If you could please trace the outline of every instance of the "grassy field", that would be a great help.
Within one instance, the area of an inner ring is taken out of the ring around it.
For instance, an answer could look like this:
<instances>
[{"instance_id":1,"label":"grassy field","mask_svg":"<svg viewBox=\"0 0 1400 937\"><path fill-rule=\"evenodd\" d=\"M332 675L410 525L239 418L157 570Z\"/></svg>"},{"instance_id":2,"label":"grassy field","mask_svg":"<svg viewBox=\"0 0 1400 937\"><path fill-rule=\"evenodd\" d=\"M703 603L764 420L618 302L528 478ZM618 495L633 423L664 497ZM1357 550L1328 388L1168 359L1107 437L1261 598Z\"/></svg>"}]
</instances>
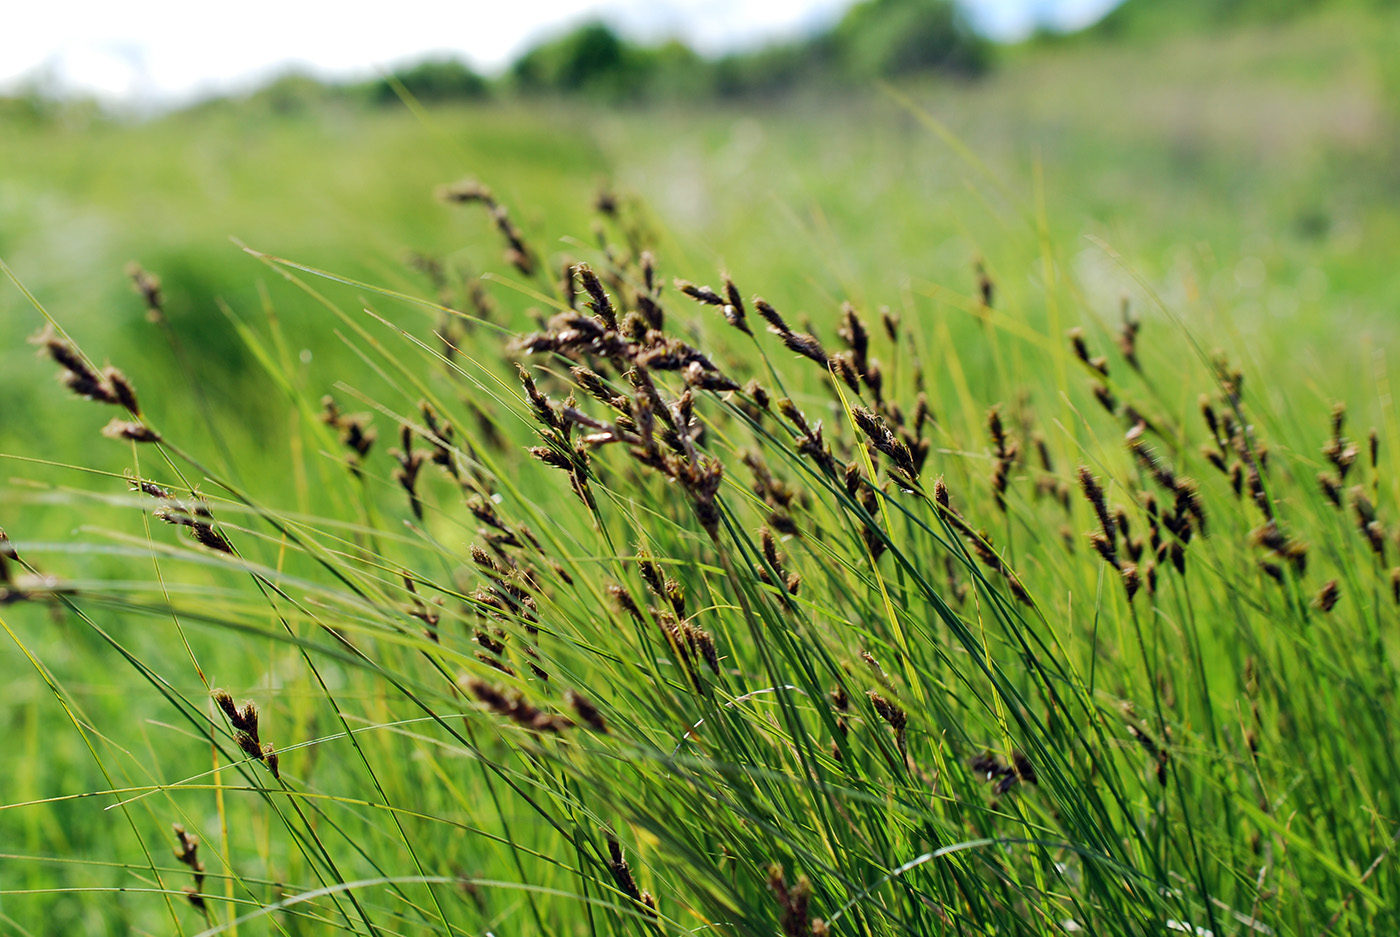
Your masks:
<instances>
[{"instance_id":1,"label":"grassy field","mask_svg":"<svg viewBox=\"0 0 1400 937\"><path fill-rule=\"evenodd\" d=\"M1400 797L1395 761L1397 421L1386 368L1400 329L1400 154L1383 19L1342 12L1321 20L1168 43L1020 49L986 82L876 89L841 100L603 112L562 102L375 111L218 105L135 125L78 118L0 128L0 255L19 284L1 290L0 524L15 547L1 557L0 933L739 934L1383 933L1395 926ZM532 262L513 266L489 210L503 205ZM130 284L133 259L162 278L157 315ZM30 346L49 315L64 330Z\"/></svg>"}]
</instances>

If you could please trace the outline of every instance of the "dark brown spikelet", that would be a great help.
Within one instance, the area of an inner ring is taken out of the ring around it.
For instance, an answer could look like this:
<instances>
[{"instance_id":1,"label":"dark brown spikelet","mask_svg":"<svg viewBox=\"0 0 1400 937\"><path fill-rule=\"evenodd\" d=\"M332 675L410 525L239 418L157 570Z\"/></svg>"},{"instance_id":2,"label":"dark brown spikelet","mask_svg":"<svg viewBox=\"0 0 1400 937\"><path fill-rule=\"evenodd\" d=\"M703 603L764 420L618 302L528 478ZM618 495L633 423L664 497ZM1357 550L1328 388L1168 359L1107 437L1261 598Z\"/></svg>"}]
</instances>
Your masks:
<instances>
[{"instance_id":1,"label":"dark brown spikelet","mask_svg":"<svg viewBox=\"0 0 1400 937\"><path fill-rule=\"evenodd\" d=\"M806 876L800 876L795 884L790 888L786 884L783 867L775 862L768 868L768 887L778 901L781 911L780 918L783 937L812 937L813 931L809 917L809 905L812 885Z\"/></svg>"},{"instance_id":2,"label":"dark brown spikelet","mask_svg":"<svg viewBox=\"0 0 1400 937\"><path fill-rule=\"evenodd\" d=\"M142 299L147 309L147 319L154 323L162 322L164 318L162 289L159 277L146 271L137 263L133 261L126 266L125 271L132 284L133 289Z\"/></svg>"},{"instance_id":3,"label":"dark brown spikelet","mask_svg":"<svg viewBox=\"0 0 1400 937\"><path fill-rule=\"evenodd\" d=\"M586 304L608 329L615 330L619 327L616 312L610 299L600 280L587 263L580 263L573 268L575 275L590 298Z\"/></svg>"},{"instance_id":4,"label":"dark brown spikelet","mask_svg":"<svg viewBox=\"0 0 1400 937\"><path fill-rule=\"evenodd\" d=\"M1325 613L1332 611L1340 599L1340 587L1338 581L1334 579L1327 582L1317 594L1313 604Z\"/></svg>"},{"instance_id":5,"label":"dark brown spikelet","mask_svg":"<svg viewBox=\"0 0 1400 937\"><path fill-rule=\"evenodd\" d=\"M114 418L102 429L102 434L108 438L126 440L139 443L157 443L161 441L159 434L142 423Z\"/></svg>"},{"instance_id":6,"label":"dark brown spikelet","mask_svg":"<svg viewBox=\"0 0 1400 937\"><path fill-rule=\"evenodd\" d=\"M467 179L452 184L440 186L437 191L438 198L449 203L468 203L477 202L490 206L496 204L491 189L475 180Z\"/></svg>"},{"instance_id":7,"label":"dark brown spikelet","mask_svg":"<svg viewBox=\"0 0 1400 937\"><path fill-rule=\"evenodd\" d=\"M1331 435L1322 452L1335 467L1340 478L1344 480L1359 455L1359 451L1356 445L1347 440L1343 433L1345 422L1346 408L1344 404L1339 402L1333 406L1331 428Z\"/></svg>"},{"instance_id":8,"label":"dark brown spikelet","mask_svg":"<svg viewBox=\"0 0 1400 937\"><path fill-rule=\"evenodd\" d=\"M978 287L983 307L990 310L994 305L994 294L995 290L994 283L983 263L979 260L975 267L978 279Z\"/></svg>"},{"instance_id":9,"label":"dark brown spikelet","mask_svg":"<svg viewBox=\"0 0 1400 937\"><path fill-rule=\"evenodd\" d=\"M1106 357L1092 357L1088 348L1082 328L1076 327L1069 331L1068 336L1072 348L1077 358L1088 367L1104 377L1108 375L1108 362Z\"/></svg>"},{"instance_id":10,"label":"dark brown spikelet","mask_svg":"<svg viewBox=\"0 0 1400 937\"><path fill-rule=\"evenodd\" d=\"M1290 561L1301 574L1305 570L1307 550L1306 545L1301 542L1286 536L1279 528L1276 522L1272 521L1250 532L1250 540L1254 545L1265 549L1279 557Z\"/></svg>"},{"instance_id":11,"label":"dark brown spikelet","mask_svg":"<svg viewBox=\"0 0 1400 937\"><path fill-rule=\"evenodd\" d=\"M850 411L853 419L860 431L865 434L876 450L889 457L903 477L899 480L906 482L906 487L913 487L918 471L913 455L907 444L894 433L884 419L865 407L853 406Z\"/></svg>"},{"instance_id":12,"label":"dark brown spikelet","mask_svg":"<svg viewBox=\"0 0 1400 937\"><path fill-rule=\"evenodd\" d=\"M677 616L684 617L686 605L685 591L681 583L677 579L669 578L665 582L665 597L670 603Z\"/></svg>"},{"instance_id":13,"label":"dark brown spikelet","mask_svg":"<svg viewBox=\"0 0 1400 937\"><path fill-rule=\"evenodd\" d=\"M537 422L546 427L558 431L564 430L564 424L559 415L551 406L548 397L539 391L530 372L522 365L517 363L516 367L532 411Z\"/></svg>"},{"instance_id":14,"label":"dark brown spikelet","mask_svg":"<svg viewBox=\"0 0 1400 937\"><path fill-rule=\"evenodd\" d=\"M820 342L816 337L808 333L784 332L780 336L788 349L813 360L825 366L828 360L828 356Z\"/></svg>"},{"instance_id":15,"label":"dark brown spikelet","mask_svg":"<svg viewBox=\"0 0 1400 937\"><path fill-rule=\"evenodd\" d=\"M193 878L193 884L185 886L183 890L191 905L202 911L207 911L203 895L206 867L198 857L199 840L187 832L180 823L172 823L172 829L178 843L173 851L178 861L189 869Z\"/></svg>"},{"instance_id":16,"label":"dark brown spikelet","mask_svg":"<svg viewBox=\"0 0 1400 937\"><path fill-rule=\"evenodd\" d=\"M608 734L606 723L600 711L591 701L576 692L570 690L565 692L564 697L566 702L574 711L581 722L596 732L603 734Z\"/></svg>"},{"instance_id":17,"label":"dark brown spikelet","mask_svg":"<svg viewBox=\"0 0 1400 937\"><path fill-rule=\"evenodd\" d=\"M198 542L205 546L218 552L233 554L232 546L224 536L207 523L198 523L191 525L191 532Z\"/></svg>"},{"instance_id":18,"label":"dark brown spikelet","mask_svg":"<svg viewBox=\"0 0 1400 937\"><path fill-rule=\"evenodd\" d=\"M851 349L856 370L862 375L867 374L869 367L868 357L869 335L855 307L849 302L843 303L841 324L838 330L838 335Z\"/></svg>"},{"instance_id":19,"label":"dark brown spikelet","mask_svg":"<svg viewBox=\"0 0 1400 937\"><path fill-rule=\"evenodd\" d=\"M1000 510L1006 511L1006 492L1009 482L1010 473L1018 453L1017 445L1009 441L1001 416L999 404L988 411L987 419L988 429L993 445L993 470L991 481L997 505Z\"/></svg>"},{"instance_id":20,"label":"dark brown spikelet","mask_svg":"<svg viewBox=\"0 0 1400 937\"><path fill-rule=\"evenodd\" d=\"M1331 473L1325 472L1318 472L1317 479L1322 493L1333 506L1339 508L1343 507L1341 488L1341 480Z\"/></svg>"},{"instance_id":21,"label":"dark brown spikelet","mask_svg":"<svg viewBox=\"0 0 1400 937\"><path fill-rule=\"evenodd\" d=\"M725 298L708 286L697 286L689 281L677 278L674 282L676 288L686 295L699 302L710 305L723 306L727 304Z\"/></svg>"},{"instance_id":22,"label":"dark brown spikelet","mask_svg":"<svg viewBox=\"0 0 1400 937\"><path fill-rule=\"evenodd\" d=\"M91 366L75 346L64 337L51 324L28 340L39 347L41 355L46 355L60 367L60 381L74 394L96 402L111 404L120 404L121 400L108 380Z\"/></svg>"},{"instance_id":23,"label":"dark brown spikelet","mask_svg":"<svg viewBox=\"0 0 1400 937\"><path fill-rule=\"evenodd\" d=\"M609 833L607 839L609 854L608 867L620 891L635 901L641 902L641 893L623 853L620 843L613 835Z\"/></svg>"},{"instance_id":24,"label":"dark brown spikelet","mask_svg":"<svg viewBox=\"0 0 1400 937\"><path fill-rule=\"evenodd\" d=\"M881 308L881 322L886 335L890 342L897 343L899 339L900 331L901 319L899 315L894 313L886 306Z\"/></svg>"},{"instance_id":25,"label":"dark brown spikelet","mask_svg":"<svg viewBox=\"0 0 1400 937\"><path fill-rule=\"evenodd\" d=\"M1124 297L1121 304L1122 325L1118 337L1118 346L1125 359L1133 369L1141 372L1141 367L1137 354L1137 338L1141 323L1131 314L1127 297Z\"/></svg>"},{"instance_id":26,"label":"dark brown spikelet","mask_svg":"<svg viewBox=\"0 0 1400 937\"><path fill-rule=\"evenodd\" d=\"M217 689L211 692L211 696L227 718L232 728L235 742L250 759L261 761L276 778L280 779L280 761L274 747L269 743L261 741L259 734L259 711L253 701L246 701L240 709L225 690Z\"/></svg>"},{"instance_id":27,"label":"dark brown spikelet","mask_svg":"<svg viewBox=\"0 0 1400 937\"><path fill-rule=\"evenodd\" d=\"M1018 751L1013 753L1013 765L1008 765L1003 763L989 751L985 751L971 760L970 767L992 785L996 796L1004 795L1019 783L1037 784L1038 780L1032 764L1024 754Z\"/></svg>"},{"instance_id":28,"label":"dark brown spikelet","mask_svg":"<svg viewBox=\"0 0 1400 937\"><path fill-rule=\"evenodd\" d=\"M1121 573L1128 601L1131 603L1141 586L1141 577L1135 564L1128 563L1122 566Z\"/></svg>"},{"instance_id":29,"label":"dark brown spikelet","mask_svg":"<svg viewBox=\"0 0 1400 937\"><path fill-rule=\"evenodd\" d=\"M1092 532L1089 537L1091 545L1104 561L1116 569L1120 568L1120 564L1117 558L1115 543L1099 532Z\"/></svg>"},{"instance_id":30,"label":"dark brown spikelet","mask_svg":"<svg viewBox=\"0 0 1400 937\"><path fill-rule=\"evenodd\" d=\"M853 364L853 352L844 352L832 355L828 362L829 367L837 377L841 380L855 393L860 392L859 375Z\"/></svg>"},{"instance_id":31,"label":"dark brown spikelet","mask_svg":"<svg viewBox=\"0 0 1400 937\"><path fill-rule=\"evenodd\" d=\"M545 712L527 703L518 692L502 690L481 680L474 679L468 682L468 688L476 698L492 711L508 718L528 730L535 732L547 732L558 733L573 726L571 721L562 716Z\"/></svg>"},{"instance_id":32,"label":"dark brown spikelet","mask_svg":"<svg viewBox=\"0 0 1400 937\"><path fill-rule=\"evenodd\" d=\"M1170 758L1169 752L1157 743L1147 731L1135 725L1129 724L1127 728L1129 733L1145 751L1154 763L1155 774L1160 786L1165 786L1167 781L1167 768Z\"/></svg>"},{"instance_id":33,"label":"dark brown spikelet","mask_svg":"<svg viewBox=\"0 0 1400 937\"><path fill-rule=\"evenodd\" d=\"M775 308L763 299L755 297L754 306L759 315L766 321L775 333L781 334L791 331L783 318Z\"/></svg>"},{"instance_id":34,"label":"dark brown spikelet","mask_svg":"<svg viewBox=\"0 0 1400 937\"><path fill-rule=\"evenodd\" d=\"M1372 550L1383 564L1385 558L1385 531L1379 520L1376 509L1362 486L1353 486L1351 494L1357 527L1367 539Z\"/></svg>"},{"instance_id":35,"label":"dark brown spikelet","mask_svg":"<svg viewBox=\"0 0 1400 937\"><path fill-rule=\"evenodd\" d=\"M577 295L575 265L571 260L564 262L560 283L560 290L569 309L573 310L577 308Z\"/></svg>"},{"instance_id":36,"label":"dark brown spikelet","mask_svg":"<svg viewBox=\"0 0 1400 937\"><path fill-rule=\"evenodd\" d=\"M1395 567L1390 572L1390 580L1393 602L1400 607L1400 567Z\"/></svg>"},{"instance_id":37,"label":"dark brown spikelet","mask_svg":"<svg viewBox=\"0 0 1400 937\"><path fill-rule=\"evenodd\" d=\"M332 396L326 395L322 400L323 411L321 418L323 423L339 431L341 442L352 453L348 463L352 472L357 478L361 477L361 468L365 459L377 438L377 432L369 423L369 417L366 413L349 415L341 413Z\"/></svg>"},{"instance_id":38,"label":"dark brown spikelet","mask_svg":"<svg viewBox=\"0 0 1400 937\"><path fill-rule=\"evenodd\" d=\"M122 372L117 368L109 366L103 370L103 378L111 388L117 402L121 405L133 416L140 418L140 410L134 387Z\"/></svg>"},{"instance_id":39,"label":"dark brown spikelet","mask_svg":"<svg viewBox=\"0 0 1400 937\"><path fill-rule=\"evenodd\" d=\"M705 662L708 669L715 675L720 675L720 663L718 651L713 635L708 631L694 626L685 622L681 627L682 634L691 653L697 655Z\"/></svg>"},{"instance_id":40,"label":"dark brown spikelet","mask_svg":"<svg viewBox=\"0 0 1400 937\"><path fill-rule=\"evenodd\" d=\"M1214 441L1221 452L1225 450L1225 441L1221 435L1221 425L1219 419L1208 395L1202 394L1199 398L1199 405L1203 417Z\"/></svg>"},{"instance_id":41,"label":"dark brown spikelet","mask_svg":"<svg viewBox=\"0 0 1400 937\"><path fill-rule=\"evenodd\" d=\"M723 308L723 313L730 324L746 334L753 335L746 321L746 310L740 292L729 275L725 273L724 280L726 304Z\"/></svg>"},{"instance_id":42,"label":"dark brown spikelet","mask_svg":"<svg viewBox=\"0 0 1400 937\"><path fill-rule=\"evenodd\" d=\"M1077 475L1081 489L1094 510L1100 525L1104 539L1112 550L1116 534L1115 522L1109 510L1104 491L1088 466L1080 465Z\"/></svg>"},{"instance_id":43,"label":"dark brown spikelet","mask_svg":"<svg viewBox=\"0 0 1400 937\"><path fill-rule=\"evenodd\" d=\"M902 707L874 691L868 691L868 696L875 711L894 731L898 748L902 756L906 752L907 713Z\"/></svg>"},{"instance_id":44,"label":"dark brown spikelet","mask_svg":"<svg viewBox=\"0 0 1400 937\"><path fill-rule=\"evenodd\" d=\"M417 478L426 458L424 454L413 449L413 433L409 425L403 424L400 434L402 450L391 450L391 454L399 464L394 473L394 478L408 495L411 511L418 520L423 520L423 507L417 491Z\"/></svg>"},{"instance_id":45,"label":"dark brown spikelet","mask_svg":"<svg viewBox=\"0 0 1400 937\"><path fill-rule=\"evenodd\" d=\"M214 550L232 555L234 551L228 540L213 527L212 512L207 504L199 496L186 500L175 498L169 490L150 482L135 480L135 484L145 493L157 499L161 505L153 513L155 517L171 525L187 527L198 542Z\"/></svg>"},{"instance_id":46,"label":"dark brown spikelet","mask_svg":"<svg viewBox=\"0 0 1400 937\"><path fill-rule=\"evenodd\" d=\"M574 366L570 368L570 373L576 385L591 397L622 412L627 412L629 402L626 397L617 393L607 385L601 375L589 368L581 366Z\"/></svg>"},{"instance_id":47,"label":"dark brown spikelet","mask_svg":"<svg viewBox=\"0 0 1400 937\"><path fill-rule=\"evenodd\" d=\"M616 607L627 614L639 623L644 623L645 619L638 605L627 589L622 585L612 584L606 587L608 593Z\"/></svg>"},{"instance_id":48,"label":"dark brown spikelet","mask_svg":"<svg viewBox=\"0 0 1400 937\"><path fill-rule=\"evenodd\" d=\"M505 254L506 260L527 278L533 274L535 264L532 253L524 242L520 231L511 220L507 209L501 205L495 205L487 213L507 243Z\"/></svg>"},{"instance_id":49,"label":"dark brown spikelet","mask_svg":"<svg viewBox=\"0 0 1400 937\"><path fill-rule=\"evenodd\" d=\"M1116 414L1118 409L1118 403L1117 399L1107 385L1101 382L1095 381L1092 386L1094 397L1107 412L1111 414Z\"/></svg>"},{"instance_id":50,"label":"dark brown spikelet","mask_svg":"<svg viewBox=\"0 0 1400 937\"><path fill-rule=\"evenodd\" d=\"M261 747L261 757L264 764L275 779L280 779L280 758L271 743L264 743Z\"/></svg>"},{"instance_id":51,"label":"dark brown spikelet","mask_svg":"<svg viewBox=\"0 0 1400 937\"><path fill-rule=\"evenodd\" d=\"M637 564L644 581L652 592L660 598L665 598L665 576L661 567L652 557L649 553L639 547Z\"/></svg>"}]
</instances>

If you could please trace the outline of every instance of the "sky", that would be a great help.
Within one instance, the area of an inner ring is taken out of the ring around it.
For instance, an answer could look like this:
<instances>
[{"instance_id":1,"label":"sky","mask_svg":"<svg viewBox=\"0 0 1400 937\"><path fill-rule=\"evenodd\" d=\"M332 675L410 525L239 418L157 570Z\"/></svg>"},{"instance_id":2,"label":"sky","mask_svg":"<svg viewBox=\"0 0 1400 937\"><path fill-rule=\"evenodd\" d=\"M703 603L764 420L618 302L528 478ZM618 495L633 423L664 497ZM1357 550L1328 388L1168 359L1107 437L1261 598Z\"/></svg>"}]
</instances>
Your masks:
<instances>
[{"instance_id":1,"label":"sky","mask_svg":"<svg viewBox=\"0 0 1400 937\"><path fill-rule=\"evenodd\" d=\"M180 0L49 0L42 2L11 1L0 8L0 93L34 85L57 91L90 93L115 104L168 104L251 87L293 67L325 77L365 77L394 65L432 55L455 55L488 74L498 71L533 42L586 19L601 17L633 38L653 40L678 35L703 53L723 52L803 34L837 19L852 0L427 0L397 0L372 4L325 0L240 0L235 4ZM996 38L1018 38L1039 24L1068 29L1091 22L1119 0L961 0L975 25Z\"/></svg>"}]
</instances>

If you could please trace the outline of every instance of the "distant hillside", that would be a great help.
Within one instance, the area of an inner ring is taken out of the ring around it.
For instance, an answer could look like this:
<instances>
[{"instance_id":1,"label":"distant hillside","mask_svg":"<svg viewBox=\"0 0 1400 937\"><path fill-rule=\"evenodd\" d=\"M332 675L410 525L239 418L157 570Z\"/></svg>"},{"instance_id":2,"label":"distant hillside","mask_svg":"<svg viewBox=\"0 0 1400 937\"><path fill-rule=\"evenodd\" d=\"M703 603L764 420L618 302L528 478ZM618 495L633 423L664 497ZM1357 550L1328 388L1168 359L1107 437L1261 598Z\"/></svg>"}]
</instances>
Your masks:
<instances>
[{"instance_id":1,"label":"distant hillside","mask_svg":"<svg viewBox=\"0 0 1400 937\"><path fill-rule=\"evenodd\" d=\"M1282 21L1328 9L1343 8L1400 8L1400 0L1127 0L1086 31L1086 35L1108 38L1142 37L1147 38L1217 30L1224 27Z\"/></svg>"}]
</instances>

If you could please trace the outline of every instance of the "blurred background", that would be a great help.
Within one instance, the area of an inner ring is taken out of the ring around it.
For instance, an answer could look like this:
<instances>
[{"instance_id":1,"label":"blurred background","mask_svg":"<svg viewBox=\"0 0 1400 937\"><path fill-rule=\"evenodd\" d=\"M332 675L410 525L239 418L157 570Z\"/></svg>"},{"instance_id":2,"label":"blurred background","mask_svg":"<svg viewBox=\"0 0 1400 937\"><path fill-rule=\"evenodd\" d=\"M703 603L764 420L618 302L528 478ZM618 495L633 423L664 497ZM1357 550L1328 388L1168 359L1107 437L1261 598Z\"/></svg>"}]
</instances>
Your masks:
<instances>
[{"instance_id":1,"label":"blurred background","mask_svg":"<svg viewBox=\"0 0 1400 937\"><path fill-rule=\"evenodd\" d=\"M487 182L554 263L589 241L598 191L638 202L654 219L666 273L702 279L726 268L749 290L778 295L823 321L846 295L893 304L972 294L979 260L995 273L1005 297L1035 316L1047 268L1072 289L1065 301L1082 315L1114 317L1125 294L1150 312L1158 299L1207 339L1268 360L1290 360L1319 399L1374 384L1375 351L1395 336L1400 296L1400 56L1400 6L1390 0L783 0L755 4L724 0L532 0L494 5L411 0L366 13L318 2L246 2L233 11L149 0L130 4L28 4L7 13L0 64L0 257L96 357L112 357L143 381L182 387L122 271L134 259L164 278L171 322L224 392L228 431L257 446L267 390L230 322L277 307L289 337L315 362L307 379L328 384L356 359L330 337L323 313L299 296L278 308L276 279L229 240L416 295L460 294L500 257L489 226L433 199L434 186L468 176ZM46 381L9 379L0 386L0 451L63 432L67 401ZM6 375L39 373L19 340L41 321L17 290L0 288L0 321L13 339L0 353Z\"/></svg>"}]
</instances>

